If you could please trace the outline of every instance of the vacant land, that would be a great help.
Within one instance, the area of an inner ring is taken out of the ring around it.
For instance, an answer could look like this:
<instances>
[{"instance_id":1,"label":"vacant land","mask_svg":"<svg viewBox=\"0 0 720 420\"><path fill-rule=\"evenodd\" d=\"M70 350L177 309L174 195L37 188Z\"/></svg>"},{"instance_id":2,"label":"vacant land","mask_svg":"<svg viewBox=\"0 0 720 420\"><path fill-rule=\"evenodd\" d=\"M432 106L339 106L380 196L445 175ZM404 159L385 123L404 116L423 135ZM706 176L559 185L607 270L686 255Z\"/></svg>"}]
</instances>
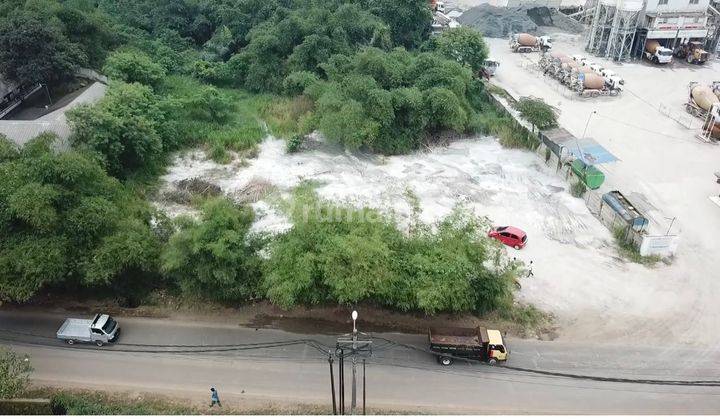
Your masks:
<instances>
[{"instance_id":1,"label":"vacant land","mask_svg":"<svg viewBox=\"0 0 720 420\"><path fill-rule=\"evenodd\" d=\"M693 121L690 129L677 121L689 122L683 108L689 82L709 83L716 78L720 63L712 60L704 66L692 66L679 62L662 68L639 61L620 64L591 57L591 61L596 61L614 70L627 81L621 97L583 100L570 96L555 80L547 80L525 68L540 58L537 54L522 55L510 53L506 40L487 39L492 53L502 64L494 81L515 96L538 96L560 109L559 123L580 138L591 113L596 110L586 132L619 158L618 162L601 166L608 179L603 189L618 189L631 198L652 218L650 231L666 233L674 217L671 233L681 235L680 246L672 266L647 270L631 264L594 265L592 254L575 262L574 268L555 264L550 268L561 279L571 269L577 287L568 289L556 299L576 302L585 299L595 303L583 303L587 310L575 313L576 321L566 326L564 337L591 338L625 333L635 341L649 342L667 339L668 335L682 342L717 343L718 333L720 286L716 280L720 265L717 238L720 233L720 209L707 198L720 192L712 174L720 168L720 147L697 140L700 122ZM556 38L554 50L571 54L585 54L583 38L559 34ZM580 296L569 297L578 290L594 291ZM667 108L671 118L660 112L661 107ZM605 285L604 290L592 286Z\"/></svg>"}]
</instances>

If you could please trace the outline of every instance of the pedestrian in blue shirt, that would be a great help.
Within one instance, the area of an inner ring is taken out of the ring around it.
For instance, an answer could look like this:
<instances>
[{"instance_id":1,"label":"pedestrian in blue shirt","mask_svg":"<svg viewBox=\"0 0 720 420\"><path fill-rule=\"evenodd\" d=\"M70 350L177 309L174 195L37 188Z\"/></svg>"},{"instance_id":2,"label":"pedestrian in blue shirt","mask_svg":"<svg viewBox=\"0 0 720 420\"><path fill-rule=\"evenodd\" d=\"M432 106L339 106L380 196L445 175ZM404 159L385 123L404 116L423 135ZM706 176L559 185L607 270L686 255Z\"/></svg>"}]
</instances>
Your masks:
<instances>
[{"instance_id":1,"label":"pedestrian in blue shirt","mask_svg":"<svg viewBox=\"0 0 720 420\"><path fill-rule=\"evenodd\" d=\"M216 403L219 407L223 407L222 406L220 402L217 390L213 387L210 388L211 392L211 403L210 407L213 407Z\"/></svg>"}]
</instances>

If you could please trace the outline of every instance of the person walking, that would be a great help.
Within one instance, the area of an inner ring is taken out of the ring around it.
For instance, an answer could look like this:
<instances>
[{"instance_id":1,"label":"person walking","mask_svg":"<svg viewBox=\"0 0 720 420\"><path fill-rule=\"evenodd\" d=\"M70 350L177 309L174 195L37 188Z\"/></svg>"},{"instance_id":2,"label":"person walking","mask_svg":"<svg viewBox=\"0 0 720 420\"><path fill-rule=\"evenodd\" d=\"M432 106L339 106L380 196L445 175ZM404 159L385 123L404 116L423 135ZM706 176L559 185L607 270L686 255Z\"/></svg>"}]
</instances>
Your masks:
<instances>
[{"instance_id":1,"label":"person walking","mask_svg":"<svg viewBox=\"0 0 720 420\"><path fill-rule=\"evenodd\" d=\"M217 390L213 387L210 388L211 392L211 403L210 407L213 407L216 403L219 407L223 407L222 406L220 402Z\"/></svg>"},{"instance_id":2,"label":"person walking","mask_svg":"<svg viewBox=\"0 0 720 420\"><path fill-rule=\"evenodd\" d=\"M526 277L534 277L533 269L532 266L533 262L532 259L529 263L527 275Z\"/></svg>"}]
</instances>

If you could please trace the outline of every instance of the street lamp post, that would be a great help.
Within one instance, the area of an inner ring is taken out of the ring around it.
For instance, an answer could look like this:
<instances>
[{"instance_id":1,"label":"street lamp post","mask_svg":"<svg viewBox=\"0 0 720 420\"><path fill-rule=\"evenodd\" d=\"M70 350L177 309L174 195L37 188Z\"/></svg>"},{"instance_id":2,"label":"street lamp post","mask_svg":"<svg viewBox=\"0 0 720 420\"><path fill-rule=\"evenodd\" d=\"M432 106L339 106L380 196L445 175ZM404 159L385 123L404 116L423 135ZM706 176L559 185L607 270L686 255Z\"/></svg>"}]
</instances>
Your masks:
<instances>
[{"instance_id":1,"label":"street lamp post","mask_svg":"<svg viewBox=\"0 0 720 420\"><path fill-rule=\"evenodd\" d=\"M372 354L372 341L368 335L358 332L356 323L358 316L357 311L353 311L351 315L353 322L353 329L351 334L346 334L337 338L336 349L336 353L341 359L340 375L343 376L342 360L347 353L350 352L352 365L352 377L351 400L350 414L356 414L357 402L357 358L359 354L364 359ZM340 413L344 414L343 410L344 404L341 404ZM342 400L344 392L341 392L341 400ZM366 400L363 397L363 406ZM341 387L343 382L341 379ZM365 394L365 387L363 391Z\"/></svg>"},{"instance_id":2,"label":"street lamp post","mask_svg":"<svg viewBox=\"0 0 720 420\"><path fill-rule=\"evenodd\" d=\"M356 360L357 344L357 336L356 321L358 317L357 311L353 311L351 315L353 322L352 345L352 382L351 405L351 410L350 408L351 415L355 415L356 405L356 366L357 358Z\"/></svg>"}]
</instances>

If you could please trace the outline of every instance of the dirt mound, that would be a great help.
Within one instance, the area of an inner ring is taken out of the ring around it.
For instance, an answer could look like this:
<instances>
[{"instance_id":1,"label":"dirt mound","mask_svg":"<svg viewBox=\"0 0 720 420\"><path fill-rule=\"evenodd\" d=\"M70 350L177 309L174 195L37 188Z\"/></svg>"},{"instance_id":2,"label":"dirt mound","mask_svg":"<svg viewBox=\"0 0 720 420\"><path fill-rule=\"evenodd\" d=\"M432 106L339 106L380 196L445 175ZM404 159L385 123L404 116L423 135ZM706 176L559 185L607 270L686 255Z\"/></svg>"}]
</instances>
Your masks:
<instances>
[{"instance_id":1,"label":"dirt mound","mask_svg":"<svg viewBox=\"0 0 720 420\"><path fill-rule=\"evenodd\" d=\"M573 33L579 33L584 30L584 26L578 22L564 15L556 10L545 7L496 7L484 4L465 11L457 20L463 25L471 27L480 31L487 37L494 38L504 38L514 33L537 33L539 27L547 27Z\"/></svg>"},{"instance_id":2,"label":"dirt mound","mask_svg":"<svg viewBox=\"0 0 720 420\"><path fill-rule=\"evenodd\" d=\"M163 199L166 201L179 204L190 204L194 196L211 197L217 196L222 194L222 191L220 187L208 181L196 177L181 180L175 183L175 188L163 192Z\"/></svg>"},{"instance_id":3,"label":"dirt mound","mask_svg":"<svg viewBox=\"0 0 720 420\"><path fill-rule=\"evenodd\" d=\"M238 204L245 204L257 202L263 198L271 192L275 190L275 188L268 180L257 178L253 178L247 185L231 194L234 201Z\"/></svg>"}]
</instances>

